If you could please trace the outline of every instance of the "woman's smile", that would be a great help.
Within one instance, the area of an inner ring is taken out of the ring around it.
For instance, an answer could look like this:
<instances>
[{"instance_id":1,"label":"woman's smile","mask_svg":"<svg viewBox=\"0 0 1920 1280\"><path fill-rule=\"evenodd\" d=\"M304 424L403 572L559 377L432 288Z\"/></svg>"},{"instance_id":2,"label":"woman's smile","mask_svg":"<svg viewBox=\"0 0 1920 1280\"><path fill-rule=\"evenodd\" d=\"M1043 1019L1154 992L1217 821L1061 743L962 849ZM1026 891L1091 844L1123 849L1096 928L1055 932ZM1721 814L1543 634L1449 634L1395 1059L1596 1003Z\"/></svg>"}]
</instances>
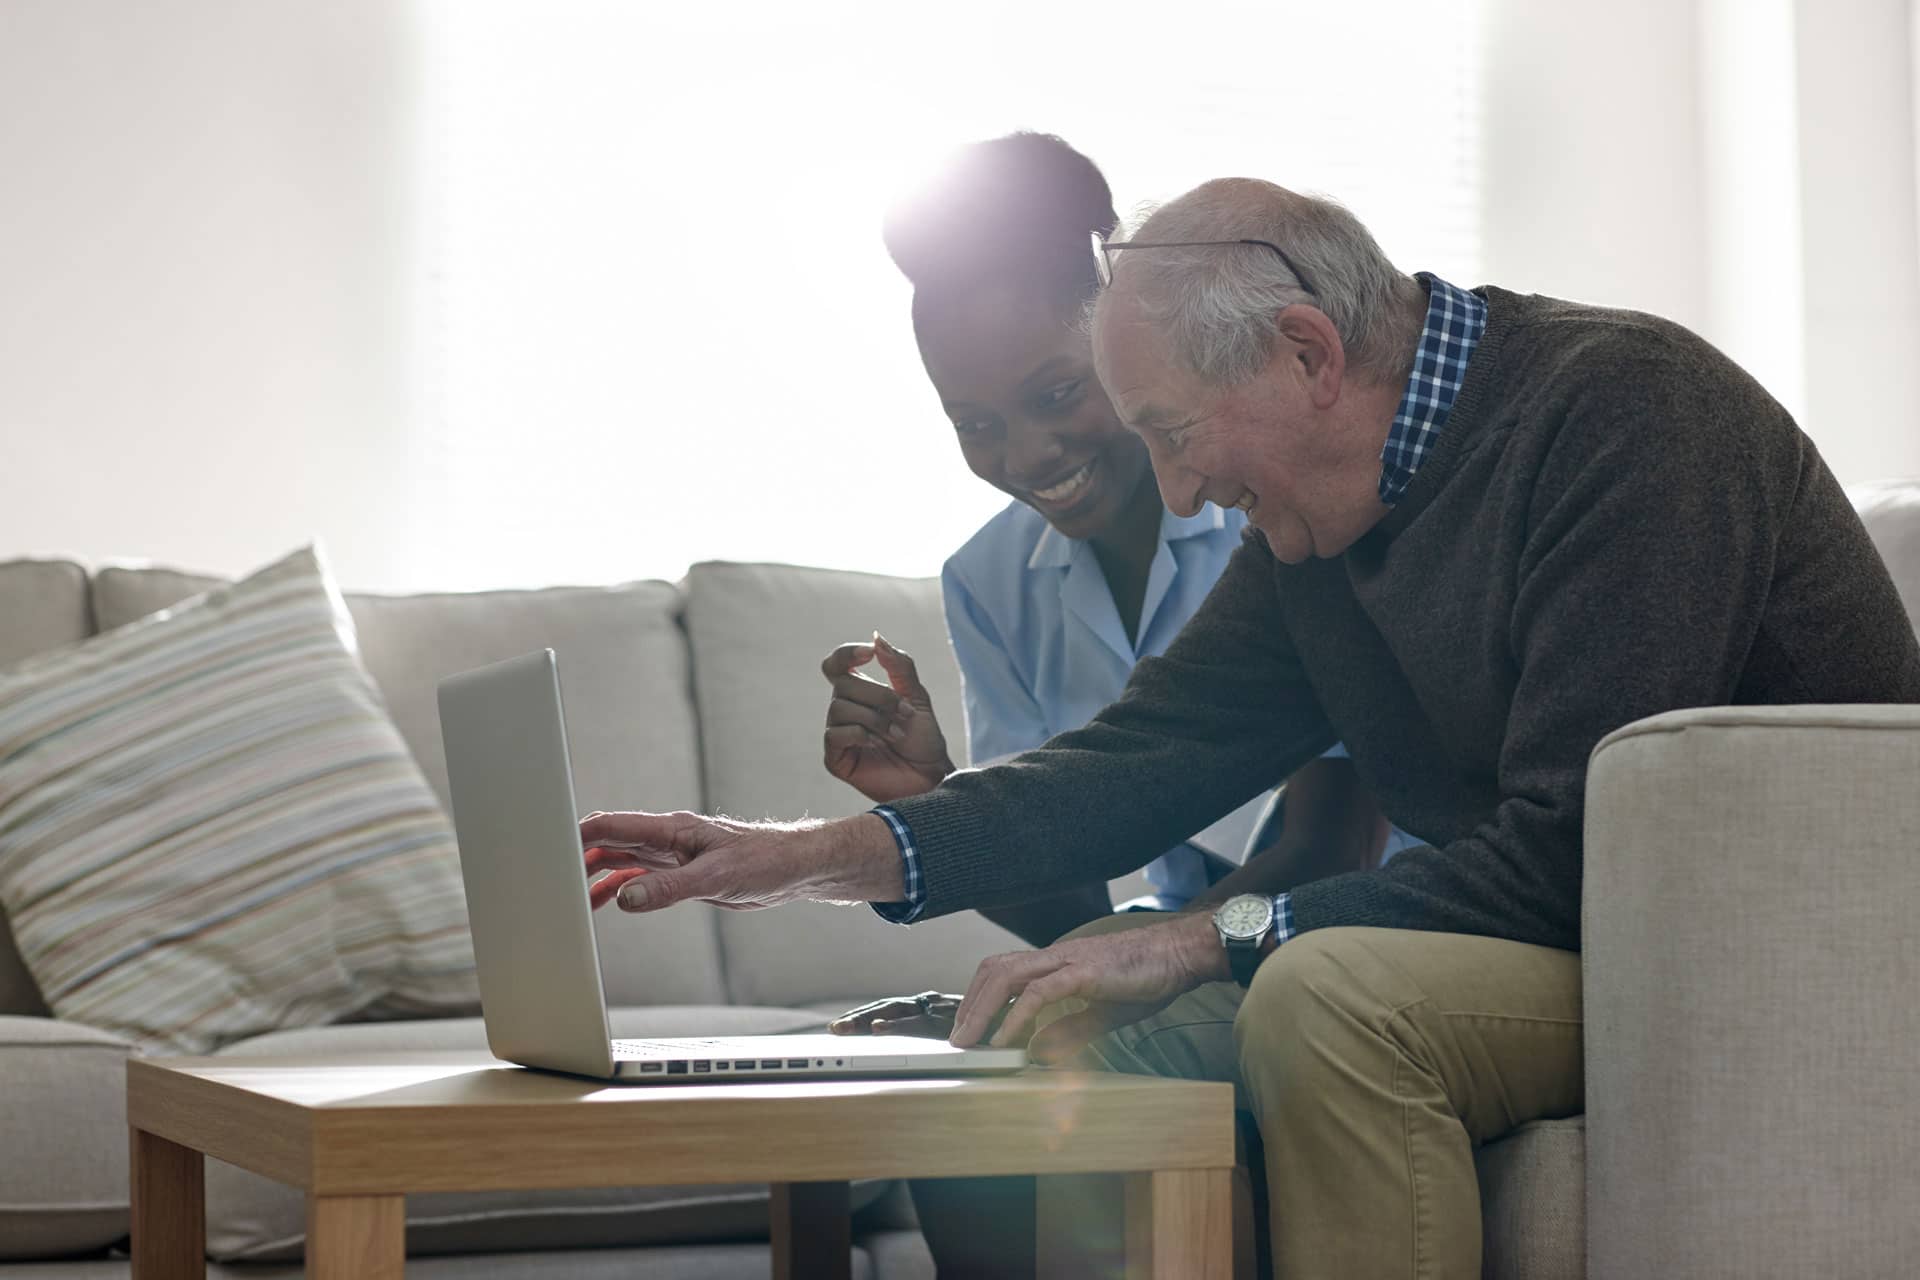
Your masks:
<instances>
[{"instance_id":1,"label":"woman's smile","mask_svg":"<svg viewBox=\"0 0 1920 1280\"><path fill-rule=\"evenodd\" d=\"M1031 504L1050 517L1067 515L1097 496L1096 474L1099 460L1095 457L1044 487L1026 489L1026 495Z\"/></svg>"}]
</instances>

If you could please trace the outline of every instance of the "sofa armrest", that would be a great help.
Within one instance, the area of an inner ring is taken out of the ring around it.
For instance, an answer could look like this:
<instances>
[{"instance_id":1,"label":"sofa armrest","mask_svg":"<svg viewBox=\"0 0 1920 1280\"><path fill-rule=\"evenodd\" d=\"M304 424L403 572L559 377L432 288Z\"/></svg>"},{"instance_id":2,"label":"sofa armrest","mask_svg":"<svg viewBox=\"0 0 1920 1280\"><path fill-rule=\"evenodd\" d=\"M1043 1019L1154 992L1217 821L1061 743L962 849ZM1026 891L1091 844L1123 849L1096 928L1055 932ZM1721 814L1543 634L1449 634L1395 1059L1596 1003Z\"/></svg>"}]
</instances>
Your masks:
<instances>
[{"instance_id":1,"label":"sofa armrest","mask_svg":"<svg viewBox=\"0 0 1920 1280\"><path fill-rule=\"evenodd\" d=\"M1664 714L1627 726L1600 742L1591 760L1587 797L1583 929L1587 1080L1589 1271L1598 1280L1656 1275L1902 1274L1920 1251L1920 1111L1914 1097L1920 1050L1920 705L1708 708Z\"/></svg>"},{"instance_id":2,"label":"sofa armrest","mask_svg":"<svg viewBox=\"0 0 1920 1280\"><path fill-rule=\"evenodd\" d=\"M99 1251L125 1236L128 1228L128 1132L125 1116L125 1063L135 1050L129 1041L108 1032L52 1018L0 1015L0 1199L0 1260Z\"/></svg>"}]
</instances>

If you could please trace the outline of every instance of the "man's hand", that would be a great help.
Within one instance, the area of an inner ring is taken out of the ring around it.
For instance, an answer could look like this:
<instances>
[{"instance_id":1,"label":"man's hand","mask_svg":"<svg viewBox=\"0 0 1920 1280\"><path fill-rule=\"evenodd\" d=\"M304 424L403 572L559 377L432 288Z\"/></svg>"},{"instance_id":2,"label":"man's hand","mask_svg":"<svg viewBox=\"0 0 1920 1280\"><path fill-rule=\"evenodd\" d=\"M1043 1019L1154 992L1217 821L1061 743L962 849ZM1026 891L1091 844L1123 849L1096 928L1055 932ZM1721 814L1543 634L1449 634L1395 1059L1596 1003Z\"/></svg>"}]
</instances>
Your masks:
<instances>
[{"instance_id":1,"label":"man's hand","mask_svg":"<svg viewBox=\"0 0 1920 1280\"><path fill-rule=\"evenodd\" d=\"M991 1045L1003 1047L1025 1042L1041 1009L1069 997L1085 1000L1088 1008L1062 1016L1032 1037L1028 1053L1038 1063L1065 1061L1099 1035L1155 1013L1186 991L1210 981L1230 979L1226 956L1210 918L1180 914L1161 924L1060 942L1040 951L1008 953L983 960L962 1002L950 1042L959 1048L978 1043L991 1033ZM991 1021L1004 1010L1005 1016L997 1032L992 1031Z\"/></svg>"},{"instance_id":2,"label":"man's hand","mask_svg":"<svg viewBox=\"0 0 1920 1280\"><path fill-rule=\"evenodd\" d=\"M913 659L876 632L870 644L841 644L821 662L832 689L823 741L826 770L879 804L932 789L954 769L943 733L934 714L931 696L919 679ZM886 685L858 673L858 668L877 658L889 681Z\"/></svg>"},{"instance_id":3,"label":"man's hand","mask_svg":"<svg viewBox=\"0 0 1920 1280\"><path fill-rule=\"evenodd\" d=\"M905 895L898 849L883 820L871 814L829 822L752 823L691 813L597 812L581 820L580 828L593 908L616 899L622 911L651 911L693 899L729 909L755 909L799 900L892 902Z\"/></svg>"}]
</instances>

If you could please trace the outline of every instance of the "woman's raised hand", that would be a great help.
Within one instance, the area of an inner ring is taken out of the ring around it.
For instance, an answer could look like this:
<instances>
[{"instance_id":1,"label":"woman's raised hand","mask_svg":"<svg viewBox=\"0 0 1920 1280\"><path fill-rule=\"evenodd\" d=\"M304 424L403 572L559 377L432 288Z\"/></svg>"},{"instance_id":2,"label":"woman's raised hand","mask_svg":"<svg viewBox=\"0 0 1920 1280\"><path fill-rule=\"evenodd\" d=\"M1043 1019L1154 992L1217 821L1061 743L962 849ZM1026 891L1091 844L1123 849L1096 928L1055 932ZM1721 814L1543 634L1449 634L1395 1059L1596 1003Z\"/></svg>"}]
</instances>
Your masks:
<instances>
[{"instance_id":1,"label":"woman's raised hand","mask_svg":"<svg viewBox=\"0 0 1920 1280\"><path fill-rule=\"evenodd\" d=\"M823 741L826 770L880 804L931 789L954 770L943 733L934 714L931 697L920 680L912 657L875 632L871 643L841 644L822 661L822 671L832 688ZM889 680L884 684L859 673L856 669L876 659Z\"/></svg>"}]
</instances>

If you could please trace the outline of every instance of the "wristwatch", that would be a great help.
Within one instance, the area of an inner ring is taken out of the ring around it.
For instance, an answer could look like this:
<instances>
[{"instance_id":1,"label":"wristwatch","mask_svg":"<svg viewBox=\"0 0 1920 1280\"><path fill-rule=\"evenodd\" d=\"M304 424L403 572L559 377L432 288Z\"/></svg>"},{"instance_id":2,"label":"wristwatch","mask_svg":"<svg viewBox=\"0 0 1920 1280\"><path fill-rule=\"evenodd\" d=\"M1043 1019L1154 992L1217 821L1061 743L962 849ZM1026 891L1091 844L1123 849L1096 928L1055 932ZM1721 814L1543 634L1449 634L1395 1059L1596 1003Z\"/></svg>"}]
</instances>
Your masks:
<instances>
[{"instance_id":1,"label":"wristwatch","mask_svg":"<svg viewBox=\"0 0 1920 1280\"><path fill-rule=\"evenodd\" d=\"M1272 897L1262 894L1241 894L1230 898L1214 912L1213 922L1227 955L1234 980L1243 987L1248 986L1260 960L1260 946L1274 925L1275 913Z\"/></svg>"}]
</instances>

